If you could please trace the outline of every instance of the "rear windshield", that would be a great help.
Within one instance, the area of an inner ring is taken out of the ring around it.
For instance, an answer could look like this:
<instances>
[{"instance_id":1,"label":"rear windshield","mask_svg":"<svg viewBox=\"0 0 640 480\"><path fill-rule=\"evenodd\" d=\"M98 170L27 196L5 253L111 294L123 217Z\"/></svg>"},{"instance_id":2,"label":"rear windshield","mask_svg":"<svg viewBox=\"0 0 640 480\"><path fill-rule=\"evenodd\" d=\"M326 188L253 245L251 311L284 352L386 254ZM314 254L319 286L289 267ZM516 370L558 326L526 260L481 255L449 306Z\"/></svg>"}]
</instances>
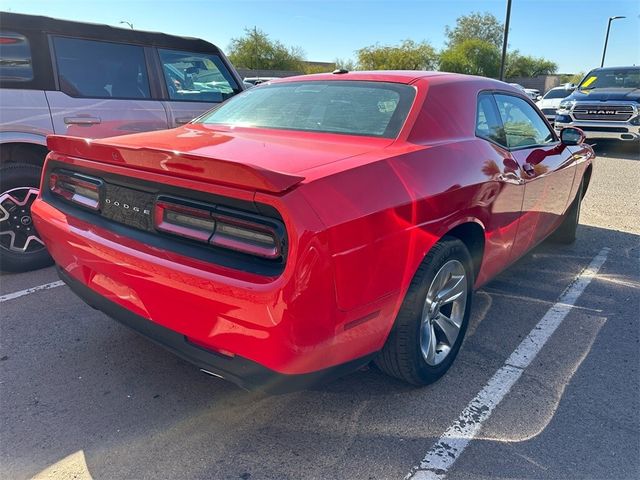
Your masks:
<instances>
[{"instance_id":1,"label":"rear windshield","mask_svg":"<svg viewBox=\"0 0 640 480\"><path fill-rule=\"evenodd\" d=\"M584 78L579 87L580 90L588 90L596 88L640 88L640 68L629 68L617 70L613 69L595 70L591 72Z\"/></svg>"},{"instance_id":2,"label":"rear windshield","mask_svg":"<svg viewBox=\"0 0 640 480\"><path fill-rule=\"evenodd\" d=\"M552 99L565 98L571 94L573 90L569 89L565 89L563 88L561 89L553 89L546 93L543 98L546 99Z\"/></svg>"},{"instance_id":3,"label":"rear windshield","mask_svg":"<svg viewBox=\"0 0 640 480\"><path fill-rule=\"evenodd\" d=\"M200 118L199 122L207 124L220 124L268 128L395 138L403 125L415 96L415 89L409 85L383 82L343 81L308 81L277 84L266 84L250 89L228 101L219 108Z\"/></svg>"}]
</instances>

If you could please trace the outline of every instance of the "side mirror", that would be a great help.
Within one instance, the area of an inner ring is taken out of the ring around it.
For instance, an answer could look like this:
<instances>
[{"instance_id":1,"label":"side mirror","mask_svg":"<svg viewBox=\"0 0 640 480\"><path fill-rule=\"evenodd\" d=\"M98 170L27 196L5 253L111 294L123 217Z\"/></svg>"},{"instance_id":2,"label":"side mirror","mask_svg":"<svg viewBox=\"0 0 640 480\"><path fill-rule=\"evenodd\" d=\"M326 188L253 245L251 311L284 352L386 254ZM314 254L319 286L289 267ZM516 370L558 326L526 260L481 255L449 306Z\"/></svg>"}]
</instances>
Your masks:
<instances>
[{"instance_id":1,"label":"side mirror","mask_svg":"<svg viewBox=\"0 0 640 480\"><path fill-rule=\"evenodd\" d=\"M562 144L572 146L581 144L585 139L585 134L581 129L573 127L566 127L561 130L560 135L560 139Z\"/></svg>"},{"instance_id":2,"label":"side mirror","mask_svg":"<svg viewBox=\"0 0 640 480\"><path fill-rule=\"evenodd\" d=\"M543 100L541 99L543 98L542 95L537 95L536 100L537 101Z\"/></svg>"}]
</instances>

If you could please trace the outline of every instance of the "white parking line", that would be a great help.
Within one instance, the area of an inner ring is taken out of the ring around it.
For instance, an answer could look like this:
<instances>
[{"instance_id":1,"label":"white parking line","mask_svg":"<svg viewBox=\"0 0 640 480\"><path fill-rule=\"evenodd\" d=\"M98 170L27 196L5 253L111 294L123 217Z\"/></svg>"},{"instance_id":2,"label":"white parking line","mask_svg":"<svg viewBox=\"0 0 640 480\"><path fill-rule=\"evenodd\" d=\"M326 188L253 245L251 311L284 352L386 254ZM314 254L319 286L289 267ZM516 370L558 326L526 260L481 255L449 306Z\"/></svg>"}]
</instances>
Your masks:
<instances>
[{"instance_id":1,"label":"white parking line","mask_svg":"<svg viewBox=\"0 0 640 480\"><path fill-rule=\"evenodd\" d=\"M52 289L64 285L64 281L58 281L50 283L41 285L27 289L15 292L0 296L0 303L17 298L27 295L38 291Z\"/></svg>"},{"instance_id":2,"label":"white parking line","mask_svg":"<svg viewBox=\"0 0 640 480\"><path fill-rule=\"evenodd\" d=\"M577 300L605 262L610 249L604 247L591 262L573 281L565 290L554 304L509 357L506 361L462 412L459 417L444 433L433 447L426 454L419 466L413 468L405 478L413 480L442 480L472 439L477 435L483 424L530 364L573 307Z\"/></svg>"}]
</instances>

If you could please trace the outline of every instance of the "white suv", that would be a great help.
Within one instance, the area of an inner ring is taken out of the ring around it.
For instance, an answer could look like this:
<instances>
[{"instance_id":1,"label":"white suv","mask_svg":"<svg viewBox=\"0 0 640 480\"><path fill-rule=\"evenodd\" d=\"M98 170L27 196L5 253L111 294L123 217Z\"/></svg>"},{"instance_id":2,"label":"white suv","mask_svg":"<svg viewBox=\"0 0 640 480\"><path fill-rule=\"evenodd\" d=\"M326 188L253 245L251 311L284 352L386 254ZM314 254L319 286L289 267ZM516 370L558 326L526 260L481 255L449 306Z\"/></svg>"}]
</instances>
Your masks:
<instances>
[{"instance_id":1,"label":"white suv","mask_svg":"<svg viewBox=\"0 0 640 480\"><path fill-rule=\"evenodd\" d=\"M92 138L98 138L174 127L186 123L245 88L241 79L224 55L215 45L199 39L53 19L46 17L0 12L0 270L5 271L25 271L49 265L50 259L31 222L30 206L38 191L42 163L47 153L46 136L53 133Z\"/></svg>"}]
</instances>

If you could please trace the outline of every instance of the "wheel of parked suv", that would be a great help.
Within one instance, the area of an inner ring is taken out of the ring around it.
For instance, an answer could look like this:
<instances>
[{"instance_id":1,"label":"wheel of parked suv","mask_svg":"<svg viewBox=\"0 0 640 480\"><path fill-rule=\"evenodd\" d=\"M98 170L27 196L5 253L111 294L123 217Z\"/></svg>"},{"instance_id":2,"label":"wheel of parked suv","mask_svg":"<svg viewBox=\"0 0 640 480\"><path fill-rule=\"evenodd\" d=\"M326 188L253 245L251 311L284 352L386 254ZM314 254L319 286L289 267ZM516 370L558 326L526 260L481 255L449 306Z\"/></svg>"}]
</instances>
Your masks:
<instances>
[{"instance_id":1,"label":"wheel of parked suv","mask_svg":"<svg viewBox=\"0 0 640 480\"><path fill-rule=\"evenodd\" d=\"M569 244L573 243L576 239L576 235L583 196L583 183L582 181L576 194L576 198L570 207L563 221L553 234L551 236L551 240L558 243Z\"/></svg>"},{"instance_id":2,"label":"wheel of parked suv","mask_svg":"<svg viewBox=\"0 0 640 480\"><path fill-rule=\"evenodd\" d=\"M30 208L38 193L40 178L41 168L35 165L15 163L9 163L2 166L0 170L0 271L19 272L33 270L50 265L52 260L43 243L38 236L32 221Z\"/></svg>"},{"instance_id":3,"label":"wheel of parked suv","mask_svg":"<svg viewBox=\"0 0 640 480\"><path fill-rule=\"evenodd\" d=\"M458 353L467 328L471 308L473 279L472 259L466 247L460 240L450 237L446 237L432 248L418 269L411 283L392 330L382 350L375 361L379 368L387 374L416 385L426 385L439 379L450 367Z\"/></svg>"}]
</instances>

